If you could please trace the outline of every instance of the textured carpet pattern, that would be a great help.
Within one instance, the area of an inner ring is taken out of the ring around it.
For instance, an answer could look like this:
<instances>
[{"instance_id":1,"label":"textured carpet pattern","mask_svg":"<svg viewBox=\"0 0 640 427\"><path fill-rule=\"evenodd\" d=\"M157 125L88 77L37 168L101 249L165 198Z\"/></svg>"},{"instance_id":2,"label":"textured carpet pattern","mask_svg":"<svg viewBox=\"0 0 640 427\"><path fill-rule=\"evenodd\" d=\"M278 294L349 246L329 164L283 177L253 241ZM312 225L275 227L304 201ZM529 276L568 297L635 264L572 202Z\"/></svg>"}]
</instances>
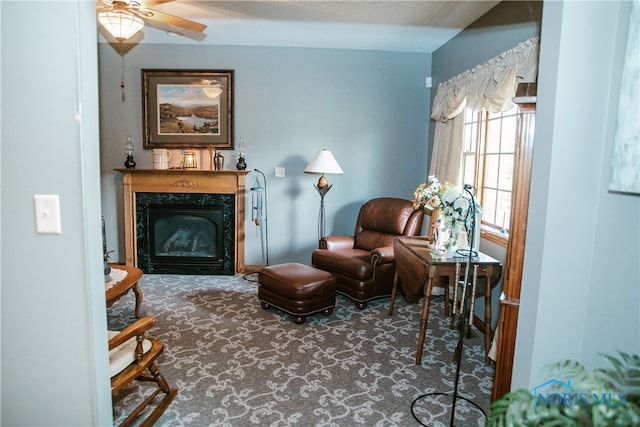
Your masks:
<instances>
[{"instance_id":1,"label":"textured carpet pattern","mask_svg":"<svg viewBox=\"0 0 640 427\"><path fill-rule=\"evenodd\" d=\"M392 317L387 315L389 299L374 300L366 310L358 310L351 301L339 295L333 315L314 314L302 325L293 324L289 315L275 309L263 310L257 298L257 284L245 280L240 276L203 276L145 275L139 283L144 294L141 313L156 316L157 322L151 333L165 343L165 351L159 360L159 369L171 386L179 388L178 395L156 425L166 426L247 426L251 425L270 426L413 426L417 425L448 426L451 415L451 397L421 398L412 406L414 399L426 393L453 391L456 364L452 362L458 334L443 313L441 299L432 303L422 366L415 366L415 359L421 304L408 304L399 297ZM494 369L484 363L483 339L476 330L473 338L465 339L459 393L488 411ZM120 422L152 388L147 384L130 386L114 398L114 421ZM133 320L133 296L126 295L108 311L110 329L120 329ZM463 400L457 400L455 425L484 425L482 414Z\"/></svg>"}]
</instances>

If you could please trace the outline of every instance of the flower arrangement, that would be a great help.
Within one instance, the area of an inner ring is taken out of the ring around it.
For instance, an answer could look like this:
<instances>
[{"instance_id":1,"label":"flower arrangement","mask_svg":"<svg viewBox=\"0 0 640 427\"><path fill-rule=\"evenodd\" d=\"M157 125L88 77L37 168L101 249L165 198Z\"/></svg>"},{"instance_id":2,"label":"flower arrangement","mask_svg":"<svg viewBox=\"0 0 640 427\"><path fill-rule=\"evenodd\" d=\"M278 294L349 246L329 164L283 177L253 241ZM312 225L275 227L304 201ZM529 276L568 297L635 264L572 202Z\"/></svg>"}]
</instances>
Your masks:
<instances>
[{"instance_id":1,"label":"flower arrangement","mask_svg":"<svg viewBox=\"0 0 640 427\"><path fill-rule=\"evenodd\" d=\"M455 247L466 247L467 241L467 235L470 225L471 218L468 217L470 202L466 195L450 183L441 184L437 178L433 175L428 177L428 183L421 183L414 192L413 199L414 208L426 208L440 211L437 228L440 233L449 232L449 238L445 246L446 248Z\"/></svg>"}]
</instances>

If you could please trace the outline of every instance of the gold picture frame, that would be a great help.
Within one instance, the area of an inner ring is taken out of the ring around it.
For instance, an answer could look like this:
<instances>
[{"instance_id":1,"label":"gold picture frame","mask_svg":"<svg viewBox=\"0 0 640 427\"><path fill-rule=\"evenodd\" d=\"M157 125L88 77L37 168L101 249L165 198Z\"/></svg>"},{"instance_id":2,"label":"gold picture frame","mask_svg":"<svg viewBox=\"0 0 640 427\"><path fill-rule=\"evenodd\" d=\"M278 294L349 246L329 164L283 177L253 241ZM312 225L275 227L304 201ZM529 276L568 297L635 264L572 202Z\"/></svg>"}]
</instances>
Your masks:
<instances>
[{"instance_id":1,"label":"gold picture frame","mask_svg":"<svg viewBox=\"0 0 640 427\"><path fill-rule=\"evenodd\" d=\"M182 70L142 69L143 145L145 149L162 148L172 149L179 148L200 148L233 149L234 145L233 136L233 70Z\"/></svg>"}]
</instances>

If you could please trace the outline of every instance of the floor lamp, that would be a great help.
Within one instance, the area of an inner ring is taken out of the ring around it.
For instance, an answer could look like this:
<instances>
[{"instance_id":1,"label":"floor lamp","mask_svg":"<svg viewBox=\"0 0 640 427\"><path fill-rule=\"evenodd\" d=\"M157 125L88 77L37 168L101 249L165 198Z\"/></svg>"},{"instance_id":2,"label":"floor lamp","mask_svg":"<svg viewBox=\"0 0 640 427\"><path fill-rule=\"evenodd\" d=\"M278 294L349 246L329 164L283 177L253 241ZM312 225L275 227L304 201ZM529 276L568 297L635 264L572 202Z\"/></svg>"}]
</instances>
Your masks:
<instances>
[{"instance_id":1,"label":"floor lamp","mask_svg":"<svg viewBox=\"0 0 640 427\"><path fill-rule=\"evenodd\" d=\"M325 236L325 217L324 198L333 185L329 185L329 184L325 174L343 174L344 172L330 151L326 149L321 149L304 169L304 173L321 174L319 179L317 185L314 185L321 197L318 225L318 240Z\"/></svg>"}]
</instances>

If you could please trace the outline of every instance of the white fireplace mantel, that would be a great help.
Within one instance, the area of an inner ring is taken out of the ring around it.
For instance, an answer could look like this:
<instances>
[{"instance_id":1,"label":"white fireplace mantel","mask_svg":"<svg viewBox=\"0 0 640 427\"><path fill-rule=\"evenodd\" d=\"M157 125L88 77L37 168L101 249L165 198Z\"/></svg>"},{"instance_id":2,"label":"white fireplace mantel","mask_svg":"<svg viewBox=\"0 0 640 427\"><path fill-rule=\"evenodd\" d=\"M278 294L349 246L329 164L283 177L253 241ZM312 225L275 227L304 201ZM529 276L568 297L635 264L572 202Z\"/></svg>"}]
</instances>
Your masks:
<instances>
[{"instance_id":1,"label":"white fireplace mantel","mask_svg":"<svg viewBox=\"0 0 640 427\"><path fill-rule=\"evenodd\" d=\"M235 273L243 273L245 268L244 257L245 233L245 202L246 180L247 171L213 171L173 169L166 170L144 169L115 169L123 175L125 258L126 265L137 266L136 215L136 192L172 193L235 194L235 228L234 233Z\"/></svg>"}]
</instances>

